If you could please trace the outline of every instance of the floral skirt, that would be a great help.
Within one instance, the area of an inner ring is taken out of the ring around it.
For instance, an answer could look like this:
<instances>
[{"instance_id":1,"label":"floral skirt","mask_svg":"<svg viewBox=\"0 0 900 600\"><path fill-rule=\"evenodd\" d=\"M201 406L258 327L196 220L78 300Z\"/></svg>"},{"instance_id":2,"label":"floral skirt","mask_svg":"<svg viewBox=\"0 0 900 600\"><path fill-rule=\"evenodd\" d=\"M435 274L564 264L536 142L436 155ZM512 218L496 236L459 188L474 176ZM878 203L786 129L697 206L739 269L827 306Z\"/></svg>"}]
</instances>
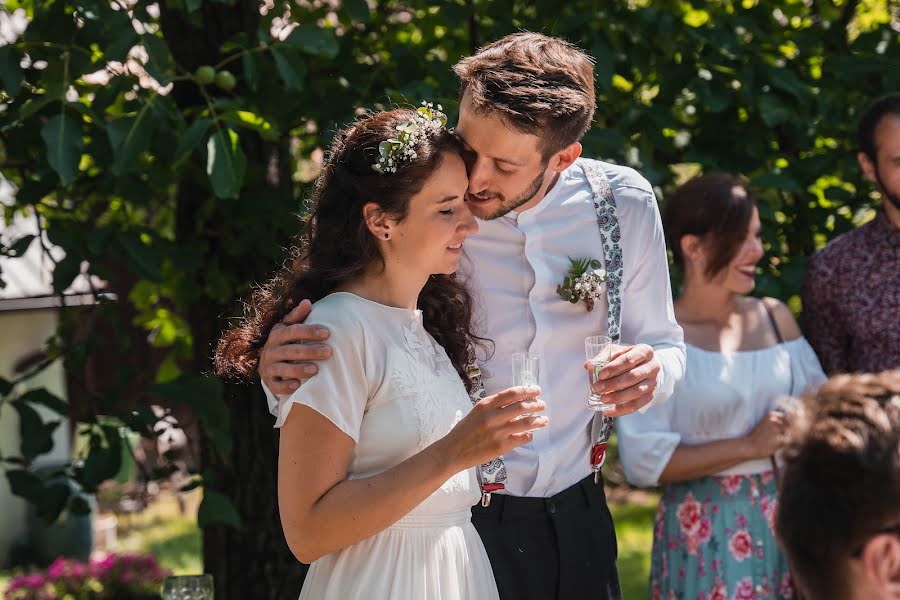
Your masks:
<instances>
[{"instance_id":1,"label":"floral skirt","mask_svg":"<svg viewBox=\"0 0 900 600\"><path fill-rule=\"evenodd\" d=\"M656 514L650 580L650 595L653 600L751 600L793 598L793 590L786 558L777 546L773 532L776 497L776 487L772 471L757 474L699 478L689 482L666 485Z\"/></svg>"}]
</instances>

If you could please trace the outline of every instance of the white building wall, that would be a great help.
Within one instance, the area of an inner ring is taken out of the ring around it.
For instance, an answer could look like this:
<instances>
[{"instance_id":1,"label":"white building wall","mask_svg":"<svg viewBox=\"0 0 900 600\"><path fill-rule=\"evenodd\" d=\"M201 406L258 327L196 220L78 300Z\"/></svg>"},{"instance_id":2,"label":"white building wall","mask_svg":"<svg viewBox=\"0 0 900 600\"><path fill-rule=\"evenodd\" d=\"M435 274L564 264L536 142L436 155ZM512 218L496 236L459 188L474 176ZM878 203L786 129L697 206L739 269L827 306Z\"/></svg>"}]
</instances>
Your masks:
<instances>
[{"instance_id":1,"label":"white building wall","mask_svg":"<svg viewBox=\"0 0 900 600\"><path fill-rule=\"evenodd\" d=\"M47 339L54 335L58 322L58 309L53 309L0 311L0 376L8 380L14 378L13 365L22 358L42 350ZM0 565L7 563L12 544L23 539L26 533L26 502L11 493L6 476L2 475L0 479ZM63 419L63 423L55 430L53 451L34 460L37 466L64 463L71 458L71 441L67 421L50 410L38 407L44 421ZM12 406L4 403L0 409L0 452L4 457L18 456L20 445L18 414ZM43 388L66 400L65 376L61 361L57 361L37 376L25 383L16 391L20 393L32 389Z\"/></svg>"}]
</instances>

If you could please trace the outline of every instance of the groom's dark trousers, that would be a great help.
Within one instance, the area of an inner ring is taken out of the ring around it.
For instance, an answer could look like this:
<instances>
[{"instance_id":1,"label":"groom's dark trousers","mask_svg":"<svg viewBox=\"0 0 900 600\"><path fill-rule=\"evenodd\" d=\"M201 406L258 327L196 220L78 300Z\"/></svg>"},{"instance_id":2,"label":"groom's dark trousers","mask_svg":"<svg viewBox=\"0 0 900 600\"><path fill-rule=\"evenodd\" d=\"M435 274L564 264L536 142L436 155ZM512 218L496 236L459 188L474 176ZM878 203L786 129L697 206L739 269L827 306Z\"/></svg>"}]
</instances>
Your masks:
<instances>
[{"instance_id":1,"label":"groom's dark trousers","mask_svg":"<svg viewBox=\"0 0 900 600\"><path fill-rule=\"evenodd\" d=\"M538 498L493 494L488 507L473 506L473 524L481 536L492 566L501 600L571 600L576 599L619 600L621 595L616 565L617 547L613 522L607 506L602 481L598 486L591 476L550 498Z\"/></svg>"}]
</instances>

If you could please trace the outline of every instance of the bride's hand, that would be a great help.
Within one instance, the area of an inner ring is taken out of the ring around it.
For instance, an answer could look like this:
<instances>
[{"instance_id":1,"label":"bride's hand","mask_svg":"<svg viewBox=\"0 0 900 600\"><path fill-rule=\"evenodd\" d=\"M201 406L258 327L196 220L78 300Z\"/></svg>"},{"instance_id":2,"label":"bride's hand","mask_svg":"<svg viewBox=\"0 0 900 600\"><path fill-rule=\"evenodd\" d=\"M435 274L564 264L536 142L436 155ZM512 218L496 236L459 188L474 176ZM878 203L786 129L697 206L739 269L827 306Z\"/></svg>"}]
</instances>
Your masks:
<instances>
[{"instance_id":1,"label":"bride's hand","mask_svg":"<svg viewBox=\"0 0 900 600\"><path fill-rule=\"evenodd\" d=\"M531 431L545 426L550 422L546 416L523 416L521 415L542 411L546 405L540 398L540 388L536 386L510 388L492 396L483 399L474 405L470 413L459 422L441 441L446 446L445 450L450 463L462 470L491 460L514 448L531 441L532 437Z\"/></svg>"}]
</instances>

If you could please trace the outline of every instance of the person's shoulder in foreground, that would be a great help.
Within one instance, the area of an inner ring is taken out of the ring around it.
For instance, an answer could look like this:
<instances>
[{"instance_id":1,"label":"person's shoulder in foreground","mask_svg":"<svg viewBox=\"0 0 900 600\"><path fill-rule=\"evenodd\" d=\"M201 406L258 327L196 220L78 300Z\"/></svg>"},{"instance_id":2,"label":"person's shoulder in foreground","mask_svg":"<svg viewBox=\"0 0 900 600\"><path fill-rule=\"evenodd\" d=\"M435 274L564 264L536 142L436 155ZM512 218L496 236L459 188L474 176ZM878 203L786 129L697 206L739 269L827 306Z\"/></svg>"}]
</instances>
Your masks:
<instances>
[{"instance_id":1,"label":"person's shoulder in foreground","mask_svg":"<svg viewBox=\"0 0 900 600\"><path fill-rule=\"evenodd\" d=\"M793 413L784 453L785 461L776 524L777 534L790 560L796 583L807 598L819 600L884 600L900 598L900 368L878 374L842 375L833 377L816 392L803 398Z\"/></svg>"}]
</instances>

